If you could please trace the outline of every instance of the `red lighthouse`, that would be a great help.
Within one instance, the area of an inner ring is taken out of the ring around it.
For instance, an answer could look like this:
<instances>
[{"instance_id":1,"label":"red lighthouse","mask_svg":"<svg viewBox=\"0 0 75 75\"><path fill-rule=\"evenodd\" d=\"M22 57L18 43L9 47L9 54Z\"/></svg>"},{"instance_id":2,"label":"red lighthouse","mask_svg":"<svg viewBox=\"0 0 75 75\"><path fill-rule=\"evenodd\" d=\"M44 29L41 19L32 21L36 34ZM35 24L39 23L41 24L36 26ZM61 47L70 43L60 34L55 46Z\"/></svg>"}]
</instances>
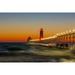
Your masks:
<instances>
[{"instance_id":1,"label":"red lighthouse","mask_svg":"<svg viewBox=\"0 0 75 75\"><path fill-rule=\"evenodd\" d=\"M43 28L41 28L40 31L40 41L43 37Z\"/></svg>"}]
</instances>

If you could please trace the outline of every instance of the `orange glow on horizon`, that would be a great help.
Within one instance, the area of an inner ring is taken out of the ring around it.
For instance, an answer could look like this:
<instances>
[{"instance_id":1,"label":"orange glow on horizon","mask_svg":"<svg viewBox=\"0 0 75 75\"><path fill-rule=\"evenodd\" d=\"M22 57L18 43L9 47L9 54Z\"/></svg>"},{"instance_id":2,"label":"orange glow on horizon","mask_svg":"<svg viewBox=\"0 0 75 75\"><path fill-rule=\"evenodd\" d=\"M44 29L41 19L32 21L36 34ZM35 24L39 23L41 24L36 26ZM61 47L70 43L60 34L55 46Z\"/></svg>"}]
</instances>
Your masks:
<instances>
[{"instance_id":1,"label":"orange glow on horizon","mask_svg":"<svg viewBox=\"0 0 75 75\"><path fill-rule=\"evenodd\" d=\"M39 34L34 35L36 34L32 35L34 34L26 35L28 34L0 34L0 42L6 42L4 41L9 42L15 42L22 41L26 41L29 36L33 39L39 39ZM44 34L44 38L50 36L46 34L45 36Z\"/></svg>"},{"instance_id":2,"label":"orange glow on horizon","mask_svg":"<svg viewBox=\"0 0 75 75\"><path fill-rule=\"evenodd\" d=\"M0 31L0 42L9 41L13 42L14 41L26 41L29 36L33 39L39 39L39 35L40 29L42 26L38 27L38 24L35 28L35 25L34 27L30 27L26 26L25 28L23 25L23 27L20 25L18 25L18 27L14 25L13 27L13 24L10 24L12 25L8 25L10 26L8 27L1 26ZM43 27L44 33L44 38L49 37L54 35L58 32L60 32L60 27L56 27L58 28L56 29L52 27L53 25L49 28L50 27L44 27L46 26ZM63 28L62 29L63 31Z\"/></svg>"}]
</instances>

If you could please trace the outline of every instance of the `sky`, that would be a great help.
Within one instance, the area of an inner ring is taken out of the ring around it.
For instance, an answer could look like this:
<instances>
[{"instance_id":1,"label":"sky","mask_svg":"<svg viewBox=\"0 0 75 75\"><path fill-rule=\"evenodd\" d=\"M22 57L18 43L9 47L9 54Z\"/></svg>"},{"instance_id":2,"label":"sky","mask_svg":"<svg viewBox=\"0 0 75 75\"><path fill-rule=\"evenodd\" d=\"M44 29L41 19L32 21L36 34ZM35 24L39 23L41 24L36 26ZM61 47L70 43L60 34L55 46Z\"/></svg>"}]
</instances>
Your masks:
<instances>
[{"instance_id":1,"label":"sky","mask_svg":"<svg viewBox=\"0 0 75 75\"><path fill-rule=\"evenodd\" d=\"M9 42L20 41L26 41L26 39L30 36L33 38L31 39L35 39L39 38L39 34L40 28L43 28L44 32L44 37L48 37L57 34L55 33L59 33L67 30L74 29L75 27L75 14L73 13L0 13L0 42L5 42L5 41Z\"/></svg>"}]
</instances>

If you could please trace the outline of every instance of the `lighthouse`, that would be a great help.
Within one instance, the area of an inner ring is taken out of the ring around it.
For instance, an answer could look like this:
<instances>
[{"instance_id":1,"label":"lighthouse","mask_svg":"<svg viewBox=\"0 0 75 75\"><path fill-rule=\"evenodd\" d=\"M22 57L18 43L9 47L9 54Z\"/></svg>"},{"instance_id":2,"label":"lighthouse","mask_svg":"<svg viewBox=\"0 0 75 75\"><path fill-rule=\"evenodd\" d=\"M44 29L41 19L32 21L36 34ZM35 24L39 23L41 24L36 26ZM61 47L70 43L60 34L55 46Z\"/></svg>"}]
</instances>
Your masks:
<instances>
[{"instance_id":1,"label":"lighthouse","mask_svg":"<svg viewBox=\"0 0 75 75\"><path fill-rule=\"evenodd\" d=\"M43 37L43 28L41 28L40 31L40 39L39 37L40 41Z\"/></svg>"}]
</instances>

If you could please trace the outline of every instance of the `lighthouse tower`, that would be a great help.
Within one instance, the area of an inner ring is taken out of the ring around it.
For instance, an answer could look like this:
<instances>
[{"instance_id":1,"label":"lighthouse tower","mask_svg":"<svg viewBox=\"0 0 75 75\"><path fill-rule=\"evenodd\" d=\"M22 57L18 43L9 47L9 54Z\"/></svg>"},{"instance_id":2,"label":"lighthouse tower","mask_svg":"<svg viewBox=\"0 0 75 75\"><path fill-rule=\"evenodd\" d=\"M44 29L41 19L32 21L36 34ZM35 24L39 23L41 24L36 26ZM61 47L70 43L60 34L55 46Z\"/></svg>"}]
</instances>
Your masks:
<instances>
[{"instance_id":1,"label":"lighthouse tower","mask_svg":"<svg viewBox=\"0 0 75 75\"><path fill-rule=\"evenodd\" d=\"M43 37L43 28L41 28L40 31L40 39L39 37L40 41Z\"/></svg>"}]
</instances>

